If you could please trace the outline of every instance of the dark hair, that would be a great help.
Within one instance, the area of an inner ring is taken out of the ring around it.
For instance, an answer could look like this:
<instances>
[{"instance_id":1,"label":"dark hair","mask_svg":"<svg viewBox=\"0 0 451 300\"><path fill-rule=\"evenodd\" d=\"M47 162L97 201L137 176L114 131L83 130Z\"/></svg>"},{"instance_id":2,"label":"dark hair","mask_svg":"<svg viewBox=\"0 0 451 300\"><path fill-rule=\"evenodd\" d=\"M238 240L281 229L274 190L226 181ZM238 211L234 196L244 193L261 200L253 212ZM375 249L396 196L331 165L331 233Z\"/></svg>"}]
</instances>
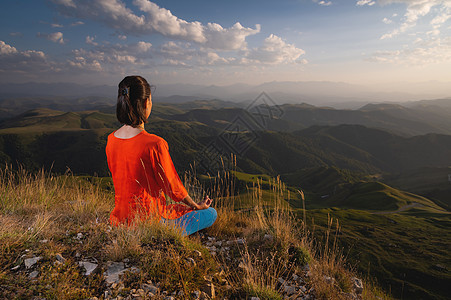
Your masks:
<instances>
[{"instance_id":1,"label":"dark hair","mask_svg":"<svg viewBox=\"0 0 451 300\"><path fill-rule=\"evenodd\" d=\"M118 84L118 92L116 112L117 118L121 124L129 125L134 127L147 122L145 106L147 100L151 94L151 89L146 79L140 76L127 76Z\"/></svg>"}]
</instances>

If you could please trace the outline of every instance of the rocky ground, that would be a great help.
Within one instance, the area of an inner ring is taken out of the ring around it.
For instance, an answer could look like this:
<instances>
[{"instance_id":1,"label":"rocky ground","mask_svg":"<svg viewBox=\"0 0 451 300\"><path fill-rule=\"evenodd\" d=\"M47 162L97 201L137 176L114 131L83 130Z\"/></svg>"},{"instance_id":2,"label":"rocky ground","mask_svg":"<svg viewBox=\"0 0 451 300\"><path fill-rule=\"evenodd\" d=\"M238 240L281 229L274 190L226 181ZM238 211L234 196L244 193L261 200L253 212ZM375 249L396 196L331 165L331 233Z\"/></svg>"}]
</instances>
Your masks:
<instances>
[{"instance_id":1,"label":"rocky ground","mask_svg":"<svg viewBox=\"0 0 451 300\"><path fill-rule=\"evenodd\" d=\"M228 295L227 291L233 289L232 279L226 272L232 268L238 268L244 271L247 267L241 255L233 255L247 246L245 238L220 239L202 234L199 234L202 244L217 261L224 267L219 272L203 277L206 283L201 289L191 292L190 295L185 295L183 289L171 292L161 288L160 283L149 280L140 284L139 288L130 288L129 281L123 279L125 275L131 275L139 273L140 269L132 264L127 258L122 261L101 263L99 259L92 257L84 257L77 252L72 259L77 262L82 274L86 276L96 273L102 272L105 288L102 294L90 298L91 300L100 299L163 299L167 300L176 299L228 299L223 296L218 296L217 292L221 291L220 295ZM311 274L310 267L306 263L299 273L292 273L289 278L278 277L277 282L277 291L285 299L296 299L300 300L317 299L314 288L311 283ZM31 251L24 250L23 263L12 268L13 272L25 272L30 280L36 280L40 274L37 267L43 257L32 255ZM349 299L362 299L361 294L363 290L362 280L353 277L353 285L352 292L342 295ZM202 253L194 249L192 257L184 257L188 264L196 265L198 260L202 258ZM58 252L54 258L54 265L65 264L66 258ZM324 277L325 281L332 285L336 283L332 277ZM265 235L264 240L272 240L272 235ZM81 241L84 235L80 233L76 236ZM255 296L248 299L255 300L261 299ZM40 243L48 243L45 239ZM236 298L236 294L230 298Z\"/></svg>"}]
</instances>

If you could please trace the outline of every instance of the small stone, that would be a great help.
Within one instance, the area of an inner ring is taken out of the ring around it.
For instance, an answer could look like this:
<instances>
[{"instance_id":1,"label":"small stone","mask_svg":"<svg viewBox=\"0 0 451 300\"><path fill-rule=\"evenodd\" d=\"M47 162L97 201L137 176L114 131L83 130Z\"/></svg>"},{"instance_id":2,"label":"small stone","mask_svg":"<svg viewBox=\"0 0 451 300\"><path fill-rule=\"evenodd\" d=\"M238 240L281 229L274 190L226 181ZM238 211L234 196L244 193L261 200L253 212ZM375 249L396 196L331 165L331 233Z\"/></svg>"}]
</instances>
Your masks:
<instances>
[{"instance_id":1,"label":"small stone","mask_svg":"<svg viewBox=\"0 0 451 300\"><path fill-rule=\"evenodd\" d=\"M331 284L333 284L335 280L334 278L328 276L324 276L324 281L325 279L326 283Z\"/></svg>"},{"instance_id":2,"label":"small stone","mask_svg":"<svg viewBox=\"0 0 451 300\"><path fill-rule=\"evenodd\" d=\"M157 287L152 284L143 284L142 287L146 292L149 292L153 294L157 294L159 290Z\"/></svg>"},{"instance_id":3,"label":"small stone","mask_svg":"<svg viewBox=\"0 0 451 300\"><path fill-rule=\"evenodd\" d=\"M245 243L245 239L243 238L238 238L237 240L236 238L236 243L240 245L244 245Z\"/></svg>"},{"instance_id":4,"label":"small stone","mask_svg":"<svg viewBox=\"0 0 451 300\"><path fill-rule=\"evenodd\" d=\"M208 239L207 237L208 241L210 241L214 242L215 241L215 237L208 237Z\"/></svg>"},{"instance_id":5,"label":"small stone","mask_svg":"<svg viewBox=\"0 0 451 300\"><path fill-rule=\"evenodd\" d=\"M296 293L297 291L296 286L291 286L285 285L284 288L284 292L289 296L290 296Z\"/></svg>"},{"instance_id":6,"label":"small stone","mask_svg":"<svg viewBox=\"0 0 451 300\"><path fill-rule=\"evenodd\" d=\"M20 268L20 265L18 265L16 266L11 268L10 270L14 271Z\"/></svg>"},{"instance_id":7,"label":"small stone","mask_svg":"<svg viewBox=\"0 0 451 300\"><path fill-rule=\"evenodd\" d=\"M59 253L55 255L57 256L56 257L57 261L61 262L62 263L63 263L67 260Z\"/></svg>"},{"instance_id":8,"label":"small stone","mask_svg":"<svg viewBox=\"0 0 451 300\"><path fill-rule=\"evenodd\" d=\"M78 252L76 252L75 257L77 258L81 257L81 254Z\"/></svg>"},{"instance_id":9,"label":"small stone","mask_svg":"<svg viewBox=\"0 0 451 300\"><path fill-rule=\"evenodd\" d=\"M32 257L34 258L25 259L24 263L25 263L26 268L28 269L30 268L38 262L41 258L42 257Z\"/></svg>"},{"instance_id":10,"label":"small stone","mask_svg":"<svg viewBox=\"0 0 451 300\"><path fill-rule=\"evenodd\" d=\"M361 279L354 277L352 278L353 284L353 286L357 294L361 294L363 291L363 283Z\"/></svg>"},{"instance_id":11,"label":"small stone","mask_svg":"<svg viewBox=\"0 0 451 300\"><path fill-rule=\"evenodd\" d=\"M82 239L83 238L83 234L81 233L77 233L77 239Z\"/></svg>"},{"instance_id":12,"label":"small stone","mask_svg":"<svg viewBox=\"0 0 451 300\"><path fill-rule=\"evenodd\" d=\"M40 240L40 243L46 243L49 241L46 239L42 239L44 240Z\"/></svg>"},{"instance_id":13,"label":"small stone","mask_svg":"<svg viewBox=\"0 0 451 300\"><path fill-rule=\"evenodd\" d=\"M142 289L138 289L137 292L140 296L144 296L145 295L145 291Z\"/></svg>"},{"instance_id":14,"label":"small stone","mask_svg":"<svg viewBox=\"0 0 451 300\"><path fill-rule=\"evenodd\" d=\"M250 300L260 300L260 298L258 297L251 297Z\"/></svg>"},{"instance_id":15,"label":"small stone","mask_svg":"<svg viewBox=\"0 0 451 300\"><path fill-rule=\"evenodd\" d=\"M34 271L29 274L29 278L32 279L36 278L39 274L39 272L38 271Z\"/></svg>"},{"instance_id":16,"label":"small stone","mask_svg":"<svg viewBox=\"0 0 451 300\"><path fill-rule=\"evenodd\" d=\"M125 266L123 262L113 262L109 261L108 263L107 261L107 270L108 271L104 272L105 280L108 284L116 283L120 281L120 280L119 276L123 274L125 271Z\"/></svg>"},{"instance_id":17,"label":"small stone","mask_svg":"<svg viewBox=\"0 0 451 300\"><path fill-rule=\"evenodd\" d=\"M269 234L265 234L263 238L263 240L268 241L273 241L273 236Z\"/></svg>"},{"instance_id":18,"label":"small stone","mask_svg":"<svg viewBox=\"0 0 451 300\"><path fill-rule=\"evenodd\" d=\"M96 269L98 265L97 264L86 261L81 261L77 263L82 267L84 268L86 272L85 271L84 275L88 276Z\"/></svg>"}]
</instances>

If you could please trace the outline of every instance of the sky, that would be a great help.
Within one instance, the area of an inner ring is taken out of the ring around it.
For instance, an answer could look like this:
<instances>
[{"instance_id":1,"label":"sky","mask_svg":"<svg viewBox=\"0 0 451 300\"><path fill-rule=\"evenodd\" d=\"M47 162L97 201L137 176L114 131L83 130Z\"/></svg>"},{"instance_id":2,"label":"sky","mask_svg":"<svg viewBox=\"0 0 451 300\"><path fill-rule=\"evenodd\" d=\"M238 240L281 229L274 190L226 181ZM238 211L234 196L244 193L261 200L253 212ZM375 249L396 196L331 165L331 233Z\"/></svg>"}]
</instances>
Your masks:
<instances>
[{"instance_id":1,"label":"sky","mask_svg":"<svg viewBox=\"0 0 451 300\"><path fill-rule=\"evenodd\" d=\"M125 75L138 74L157 84L179 83L208 85L253 84L274 81L322 81L343 82L369 86L382 86L400 82L408 83L429 82L451 82L451 0L233 0L223 1L201 0L167 0L163 1L133 0L3 0L0 15L0 82L68 82L116 85Z\"/></svg>"}]
</instances>

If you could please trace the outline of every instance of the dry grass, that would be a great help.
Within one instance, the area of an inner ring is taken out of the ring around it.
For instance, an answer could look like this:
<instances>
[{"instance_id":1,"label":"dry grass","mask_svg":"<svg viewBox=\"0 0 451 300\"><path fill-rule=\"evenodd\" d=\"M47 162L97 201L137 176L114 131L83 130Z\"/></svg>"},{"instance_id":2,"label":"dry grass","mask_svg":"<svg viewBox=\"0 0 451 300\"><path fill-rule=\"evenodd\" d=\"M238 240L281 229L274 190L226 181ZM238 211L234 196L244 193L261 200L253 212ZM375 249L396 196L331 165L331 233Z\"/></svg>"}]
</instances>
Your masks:
<instances>
[{"instance_id":1,"label":"dry grass","mask_svg":"<svg viewBox=\"0 0 451 300\"><path fill-rule=\"evenodd\" d=\"M31 174L22 169L15 171L8 168L0 171L0 298L29 298L40 295L47 298L64 299L99 297L107 287L103 279L101 267L90 276L82 276L83 270L77 265L80 259L96 260L100 266L105 266L107 261L126 261L140 269L138 273L127 273L124 278L125 290L113 292L113 296L138 288L149 280L160 283L160 288L172 292L182 292L186 299L193 291L200 290L206 283L206 277L212 277L218 286L215 297L244 298L255 295L263 299L283 299L279 278L289 278L294 274L305 275L304 266L309 263L311 276L306 279L309 288L313 288L318 299L335 299L346 298L345 293L350 292L350 279L355 275L345 267L343 256L339 254L335 240L330 237L333 223L331 219L326 243L322 246L314 243L304 223L296 219L286 200L290 198L289 192L278 177L270 183L270 199L264 197L262 188L259 182L249 188L247 195L236 195L234 178L228 171L215 175L206 189L193 175L186 178L186 184L195 200L207 194L214 199L214 206L218 213L216 224L204 231L207 235L226 240L243 239L245 243L235 245L231 251L232 261L227 261L221 256L212 257L202 245L200 236L182 237L180 229L161 224L155 220L138 218L131 226L110 226L108 219L114 204L114 195L111 189L105 189L103 180L75 177L70 174L56 176L42 172ZM40 272L36 279L30 279L23 264L25 257L42 256L35 269ZM377 287L365 288L363 295L365 299L375 299ZM64 263L55 264L55 258L58 253L67 259ZM331 284L325 281L326 276L333 277L335 281ZM252 204L245 209L241 208L244 202ZM190 258L195 258L196 264L191 263Z\"/></svg>"}]
</instances>

